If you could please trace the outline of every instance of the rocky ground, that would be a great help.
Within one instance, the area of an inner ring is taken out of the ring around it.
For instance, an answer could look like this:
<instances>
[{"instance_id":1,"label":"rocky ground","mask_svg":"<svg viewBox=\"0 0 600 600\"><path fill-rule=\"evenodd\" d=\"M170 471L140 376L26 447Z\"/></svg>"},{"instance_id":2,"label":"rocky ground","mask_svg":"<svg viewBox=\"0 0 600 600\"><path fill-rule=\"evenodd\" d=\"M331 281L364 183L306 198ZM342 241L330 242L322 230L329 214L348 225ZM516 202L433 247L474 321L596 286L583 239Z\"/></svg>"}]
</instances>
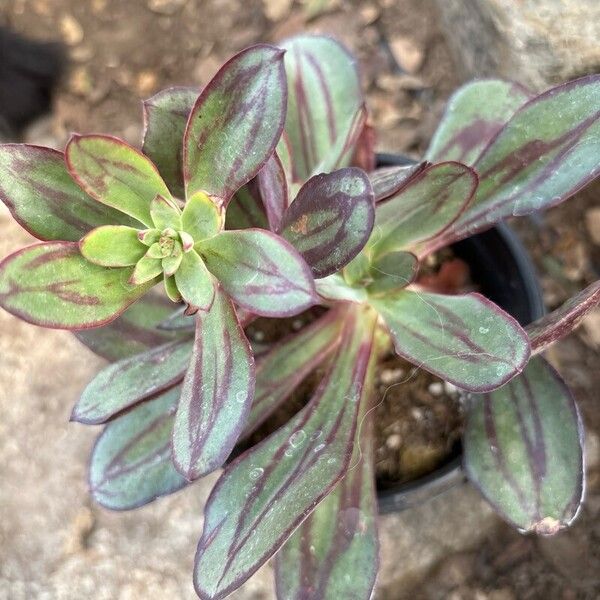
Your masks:
<instances>
[{"instance_id":1,"label":"rocky ground","mask_svg":"<svg viewBox=\"0 0 600 600\"><path fill-rule=\"evenodd\" d=\"M420 155L434 127L444 101L460 79L432 3L415 0L342 1L242 0L13 0L0 4L0 22L40 39L61 39L69 46L72 66L58 94L52 116L28 129L25 140L61 147L70 131L115 133L137 144L141 133L140 101L166 85L204 83L231 53L255 41L275 41L302 30L323 31L338 36L357 53L381 149ZM131 513L111 513L91 504L86 488L86 459L96 431L68 423L71 405L87 381L103 364L66 332L37 329L0 312L0 599L192 599L191 570L195 545L202 526L202 507L215 477L181 493ZM549 540L522 537L503 524L469 486L462 486L418 508L381 519L382 565L376 597L385 600L406 598L484 600L597 598L600 594L600 411L597 404L600 385L600 312L596 311L550 357L574 390L587 426L588 487L585 508L572 530ZM522 223L518 229L537 262L548 306L554 307L600 274L600 187L596 186L559 208ZM232 598L259 600L274 598L268 564ZM0 211L0 256L26 243L27 235Z\"/></svg>"}]
</instances>

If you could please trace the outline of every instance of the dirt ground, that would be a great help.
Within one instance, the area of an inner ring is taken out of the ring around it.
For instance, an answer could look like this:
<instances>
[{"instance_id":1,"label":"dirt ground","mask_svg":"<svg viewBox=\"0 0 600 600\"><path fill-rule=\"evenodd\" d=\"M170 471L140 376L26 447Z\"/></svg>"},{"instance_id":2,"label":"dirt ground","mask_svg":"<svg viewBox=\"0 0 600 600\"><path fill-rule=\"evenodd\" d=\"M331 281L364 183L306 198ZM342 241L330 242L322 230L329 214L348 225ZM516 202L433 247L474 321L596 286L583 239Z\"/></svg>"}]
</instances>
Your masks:
<instances>
[{"instance_id":1,"label":"dirt ground","mask_svg":"<svg viewBox=\"0 0 600 600\"><path fill-rule=\"evenodd\" d=\"M430 2L418 0L381 0L366 2L307 0L127 0L3 0L0 4L0 22L38 39L61 39L69 46L72 66L58 94L53 114L26 131L26 141L62 147L70 132L109 132L139 144L142 129L140 100L169 85L202 85L232 52L256 41L275 41L304 30L327 32L338 37L357 53L373 119L379 133L378 149L419 155L427 143L448 94L459 82ZM130 513L110 513L93 505L87 495L85 480L87 455L96 431L67 423L70 407L88 379L103 364L65 332L39 330L1 312L0 316L0 599L192 599L191 568L196 541L202 526L202 507L213 480ZM381 519L382 565L376 597L385 600L408 598L469 600L560 599L596 598L600 596L600 412L600 311L595 312L549 356L576 393L587 429L588 485L584 510L571 530L551 539L524 538L502 523L467 485L416 509ZM600 184L549 213L522 221L517 228L535 260L550 309L600 275L600 189ZM269 565L232 597L257 600L274 598ZM0 211L0 256L22 245L28 237Z\"/></svg>"}]
</instances>

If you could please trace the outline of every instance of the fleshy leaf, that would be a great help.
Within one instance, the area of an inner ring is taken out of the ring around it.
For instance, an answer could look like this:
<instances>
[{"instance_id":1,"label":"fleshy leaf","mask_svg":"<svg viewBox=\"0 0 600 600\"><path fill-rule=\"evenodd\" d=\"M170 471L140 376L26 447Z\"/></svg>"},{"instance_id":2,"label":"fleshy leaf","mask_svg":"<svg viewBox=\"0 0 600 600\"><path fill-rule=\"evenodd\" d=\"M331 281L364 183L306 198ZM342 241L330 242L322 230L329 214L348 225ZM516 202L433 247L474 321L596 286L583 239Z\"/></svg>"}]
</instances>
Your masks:
<instances>
[{"instance_id":1,"label":"fleshy leaf","mask_svg":"<svg viewBox=\"0 0 600 600\"><path fill-rule=\"evenodd\" d=\"M375 215L372 189L368 177L362 170L355 168L344 168L328 174L317 175L308 180L302 187L297 197L284 214L280 234L291 243L307 262L316 278L320 278L336 272L356 256L366 243L372 231Z\"/></svg>"},{"instance_id":2,"label":"fleshy leaf","mask_svg":"<svg viewBox=\"0 0 600 600\"><path fill-rule=\"evenodd\" d=\"M339 312L331 309L327 314L299 332L291 335L280 342L259 359L256 370L256 388L252 408L246 422L243 435L247 436L255 430L285 401L298 385L336 349L340 339L341 321Z\"/></svg>"},{"instance_id":3,"label":"fleshy leaf","mask_svg":"<svg viewBox=\"0 0 600 600\"><path fill-rule=\"evenodd\" d=\"M66 146L65 153L68 170L73 178L85 192L100 202L133 217L149 227L153 226L150 211L150 203L158 193L170 199L170 193L154 165L140 152L120 139L103 135L73 135Z\"/></svg>"},{"instance_id":4,"label":"fleshy leaf","mask_svg":"<svg viewBox=\"0 0 600 600\"><path fill-rule=\"evenodd\" d=\"M100 266L115 267L133 266L144 256L148 249L138 238L138 230L130 227L115 225L105 225L92 230L80 240L79 247L81 254L89 261Z\"/></svg>"},{"instance_id":5,"label":"fleshy leaf","mask_svg":"<svg viewBox=\"0 0 600 600\"><path fill-rule=\"evenodd\" d=\"M596 281L563 304L562 306L526 327L526 331L529 336L533 354L541 353L549 346L571 332L585 315L600 303L600 281Z\"/></svg>"},{"instance_id":6,"label":"fleshy leaf","mask_svg":"<svg viewBox=\"0 0 600 600\"><path fill-rule=\"evenodd\" d=\"M218 469L223 464L233 448L242 430L252 402L255 382L254 363L249 344L239 323L232 302L218 287L211 309L197 316L196 334L191 361L183 383L181 396L175 420L172 442L174 463L176 467L189 481Z\"/></svg>"},{"instance_id":7,"label":"fleshy leaf","mask_svg":"<svg viewBox=\"0 0 600 600\"><path fill-rule=\"evenodd\" d=\"M84 344L95 353L108 360L113 361L137 354L183 336L180 332L163 330L158 326L173 312L173 304L168 300L159 294L151 291L132 305L119 317L109 324L97 329L91 329L74 332L75 336Z\"/></svg>"},{"instance_id":8,"label":"fleshy leaf","mask_svg":"<svg viewBox=\"0 0 600 600\"><path fill-rule=\"evenodd\" d=\"M164 287L168 298L173 302L178 303L182 301L183 299L177 287L174 275L168 276L165 274L163 274Z\"/></svg>"},{"instance_id":9,"label":"fleshy leaf","mask_svg":"<svg viewBox=\"0 0 600 600\"><path fill-rule=\"evenodd\" d=\"M225 291L241 306L257 314L265 316L291 316L298 313L314 304L316 299L314 284L309 268L289 243L272 233L256 229L234 231L225 231L212 238L197 245L208 268L222 284Z\"/></svg>"},{"instance_id":10,"label":"fleshy leaf","mask_svg":"<svg viewBox=\"0 0 600 600\"><path fill-rule=\"evenodd\" d=\"M514 319L481 295L476 293L452 296L403 290L397 294L378 298L371 298L370 302L380 313L391 333L396 351L399 355L463 389L480 392L489 391L503 385L523 369L530 355L530 349L527 335Z\"/></svg>"},{"instance_id":11,"label":"fleshy leaf","mask_svg":"<svg viewBox=\"0 0 600 600\"><path fill-rule=\"evenodd\" d=\"M406 184L392 197L378 204L373 236L371 243L377 254L409 248L422 241L434 237L452 224L466 208L477 188L477 174L470 168L457 162L447 162L430 166L407 180Z\"/></svg>"},{"instance_id":12,"label":"fleshy leaf","mask_svg":"<svg viewBox=\"0 0 600 600\"><path fill-rule=\"evenodd\" d=\"M359 415L360 430L356 433L351 465L346 475L334 489L316 508L285 543L275 557L275 577L278 598L289 600L323 599L370 600L378 569L377 504L375 494L375 481L372 430L372 419L364 419L367 409L365 402Z\"/></svg>"},{"instance_id":13,"label":"fleshy leaf","mask_svg":"<svg viewBox=\"0 0 600 600\"><path fill-rule=\"evenodd\" d=\"M470 82L458 89L448 101L445 112L428 148L425 158L432 161L455 160L467 164L472 164L491 140L511 117L515 111L531 98L532 94L518 84L497 79L489 79Z\"/></svg>"},{"instance_id":14,"label":"fleshy leaf","mask_svg":"<svg viewBox=\"0 0 600 600\"><path fill-rule=\"evenodd\" d=\"M132 303L148 291L155 281L149 281L146 285L132 286L127 282L131 273L131 268L111 269L92 264L80 254L77 242L48 242L34 245L15 252L0 263L0 304L5 310L30 323L45 327L63 329L82 329L101 326L113 320Z\"/></svg>"},{"instance_id":15,"label":"fleshy leaf","mask_svg":"<svg viewBox=\"0 0 600 600\"><path fill-rule=\"evenodd\" d=\"M357 303L367 302L368 296L366 289L362 286L353 287L347 283L341 274L336 273L316 281L316 286L318 294L327 300L342 301Z\"/></svg>"},{"instance_id":16,"label":"fleshy leaf","mask_svg":"<svg viewBox=\"0 0 600 600\"><path fill-rule=\"evenodd\" d=\"M184 208L181 218L183 231L190 234L195 242L211 237L217 234L222 227L222 217L218 208L206 194L199 192L188 199Z\"/></svg>"},{"instance_id":17,"label":"fleshy leaf","mask_svg":"<svg viewBox=\"0 0 600 600\"><path fill-rule=\"evenodd\" d=\"M289 203L288 194L288 184L285 169L278 155L274 152L257 175L257 185L264 208L268 219L269 225L271 230L276 231L279 229L284 213L287 208Z\"/></svg>"},{"instance_id":18,"label":"fleshy leaf","mask_svg":"<svg viewBox=\"0 0 600 600\"><path fill-rule=\"evenodd\" d=\"M193 309L197 309L205 311L211 307L215 296L215 285L212 277L203 261L194 249L191 251L183 254L181 263L175 274L175 280L178 290L186 303Z\"/></svg>"},{"instance_id":19,"label":"fleshy leaf","mask_svg":"<svg viewBox=\"0 0 600 600\"><path fill-rule=\"evenodd\" d=\"M471 206L430 249L434 249L482 230L509 216L521 216L556 205L577 192L597 176L600 163L600 75L592 75L558 86L534 98L521 107L492 140L473 165L480 177L480 184Z\"/></svg>"},{"instance_id":20,"label":"fleshy leaf","mask_svg":"<svg viewBox=\"0 0 600 600\"><path fill-rule=\"evenodd\" d=\"M155 164L168 187L176 197L181 198L185 197L183 178L183 163L182 158L184 133L189 115L200 93L200 89L189 87L174 87L161 91L144 102L144 119L145 129L142 150Z\"/></svg>"},{"instance_id":21,"label":"fleshy leaf","mask_svg":"<svg viewBox=\"0 0 600 600\"><path fill-rule=\"evenodd\" d=\"M196 590L201 598L214 600L223 598L245 581L276 552L291 533L310 513L346 472L352 452L360 404L367 401L370 387L366 382L372 357L375 316L370 312L358 315L352 312L348 316L338 351L327 376L309 404L279 430L228 465L212 492L205 509L204 529L196 556L194 579Z\"/></svg>"},{"instance_id":22,"label":"fleshy leaf","mask_svg":"<svg viewBox=\"0 0 600 600\"><path fill-rule=\"evenodd\" d=\"M184 139L184 181L188 198L198 191L206 192L220 204L225 204L239 188L255 176L273 152L283 129L287 97L282 51L274 46L258 44L240 52L225 64L203 90L195 104L188 122Z\"/></svg>"},{"instance_id":23,"label":"fleshy leaf","mask_svg":"<svg viewBox=\"0 0 600 600\"><path fill-rule=\"evenodd\" d=\"M469 478L503 517L521 530L550 536L568 525L575 519L582 499L584 486L583 457L583 429L576 405L568 388L552 367L539 356L531 360L522 374L503 387L489 394L474 397L468 415L464 441L464 464Z\"/></svg>"},{"instance_id":24,"label":"fleshy leaf","mask_svg":"<svg viewBox=\"0 0 600 600\"><path fill-rule=\"evenodd\" d=\"M123 214L90 198L73 180L67 171L63 153L44 147L21 144L0 144L0 200L7 206L15 220L30 233L41 240L77 241L90 230L101 225L111 224L134 225L135 221Z\"/></svg>"},{"instance_id":25,"label":"fleshy leaf","mask_svg":"<svg viewBox=\"0 0 600 600\"><path fill-rule=\"evenodd\" d=\"M172 462L170 443L175 411L180 390L178 386L147 402L135 407L128 413L116 419L107 425L97 440L91 455L89 479L91 493L96 502L107 508L114 510L129 510L146 504L161 496L170 494L184 487L188 483L175 469Z\"/></svg>"},{"instance_id":26,"label":"fleshy leaf","mask_svg":"<svg viewBox=\"0 0 600 600\"><path fill-rule=\"evenodd\" d=\"M153 245L148 251L137 263L129 279L129 284L139 286L147 282L155 280L163 272L162 261L160 258L153 258L153 251L157 248Z\"/></svg>"},{"instance_id":27,"label":"fleshy leaf","mask_svg":"<svg viewBox=\"0 0 600 600\"><path fill-rule=\"evenodd\" d=\"M155 196L150 203L150 211L153 224L159 230L170 228L177 230L181 230L181 212L174 202L160 195Z\"/></svg>"},{"instance_id":28,"label":"fleshy leaf","mask_svg":"<svg viewBox=\"0 0 600 600\"><path fill-rule=\"evenodd\" d=\"M377 295L386 294L400 290L410 284L415 278L417 274L419 265L417 257L411 253L399 251L389 253L375 258L371 265L369 270L372 281L367 288L368 293L372 295Z\"/></svg>"},{"instance_id":29,"label":"fleshy leaf","mask_svg":"<svg viewBox=\"0 0 600 600\"><path fill-rule=\"evenodd\" d=\"M412 178L416 177L425 170L432 166L430 162L423 162L413 165L406 165L394 167L386 167L380 168L369 174L369 178L373 187L375 202L379 202L387 199L393 196L401 190Z\"/></svg>"},{"instance_id":30,"label":"fleshy leaf","mask_svg":"<svg viewBox=\"0 0 600 600\"><path fill-rule=\"evenodd\" d=\"M355 60L342 45L330 38L319 36L297 36L283 43L282 47L286 49L285 62L288 84L288 106L285 127L291 150L294 180L301 182L307 180L322 161L328 160L332 152L340 154L335 148L340 138L345 141L350 125L363 104L363 100Z\"/></svg>"},{"instance_id":31,"label":"fleshy leaf","mask_svg":"<svg viewBox=\"0 0 600 600\"><path fill-rule=\"evenodd\" d=\"M123 359L106 367L87 385L72 412L71 420L87 424L103 423L115 415L143 400L166 390L182 380L189 363L192 350L192 341L175 341L152 349L144 353Z\"/></svg>"}]
</instances>

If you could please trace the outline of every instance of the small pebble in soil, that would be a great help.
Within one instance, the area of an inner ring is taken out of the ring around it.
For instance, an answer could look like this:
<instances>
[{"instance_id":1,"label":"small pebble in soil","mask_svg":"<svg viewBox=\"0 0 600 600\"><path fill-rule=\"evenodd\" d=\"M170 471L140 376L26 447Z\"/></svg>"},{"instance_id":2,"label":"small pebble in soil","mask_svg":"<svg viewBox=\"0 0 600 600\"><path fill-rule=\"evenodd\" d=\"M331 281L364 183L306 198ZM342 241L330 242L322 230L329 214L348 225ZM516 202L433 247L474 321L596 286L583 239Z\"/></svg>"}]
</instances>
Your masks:
<instances>
[{"instance_id":1,"label":"small pebble in soil","mask_svg":"<svg viewBox=\"0 0 600 600\"><path fill-rule=\"evenodd\" d=\"M381 371L380 376L380 381L384 384L388 385L400 381L404 375L404 371L401 367L396 369L385 369Z\"/></svg>"},{"instance_id":2,"label":"small pebble in soil","mask_svg":"<svg viewBox=\"0 0 600 600\"><path fill-rule=\"evenodd\" d=\"M398 434L393 434L388 437L386 441L386 445L391 449L396 449L400 448L402 441L402 437Z\"/></svg>"},{"instance_id":3,"label":"small pebble in soil","mask_svg":"<svg viewBox=\"0 0 600 600\"><path fill-rule=\"evenodd\" d=\"M428 387L428 391L434 396L439 396L443 393L444 389L443 384L440 382L432 382Z\"/></svg>"}]
</instances>

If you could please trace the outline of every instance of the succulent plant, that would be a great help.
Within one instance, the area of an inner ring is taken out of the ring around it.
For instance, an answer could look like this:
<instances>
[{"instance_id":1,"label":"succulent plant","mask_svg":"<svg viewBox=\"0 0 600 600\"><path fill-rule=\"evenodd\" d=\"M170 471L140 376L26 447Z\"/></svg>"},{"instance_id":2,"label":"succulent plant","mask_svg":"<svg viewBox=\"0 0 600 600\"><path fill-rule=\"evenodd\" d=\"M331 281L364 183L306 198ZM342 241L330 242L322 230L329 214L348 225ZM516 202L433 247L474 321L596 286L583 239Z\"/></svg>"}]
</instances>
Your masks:
<instances>
[{"instance_id":1,"label":"succulent plant","mask_svg":"<svg viewBox=\"0 0 600 600\"><path fill-rule=\"evenodd\" d=\"M105 135L72 136L64 153L31 145L0 146L0 197L21 225L41 241L6 258L0 265L0 306L23 319L40 326L72 329L92 349L112 362L89 383L73 410L72 420L105 426L92 451L89 486L97 503L115 510L128 510L180 489L214 470L225 468L208 501L194 569L195 588L202 599L224 598L274 555L278 595L282 598L369 598L375 583L378 559L372 417L378 361L389 350L463 389L468 410L464 447L466 474L505 519L524 531L551 534L573 522L583 495L582 425L571 392L539 353L572 329L583 314L600 301L598 281L556 311L526 328L478 293L439 294L418 277L423 260L440 249L511 216L525 215L566 200L595 177L600 163L600 76L584 77L535 96L520 86L496 79L467 84L453 95L423 162L413 166L375 169L374 141L353 57L336 42L326 37L299 36L276 47L260 44L242 51L225 64L204 89L170 88L144 102L145 132L142 151ZM279 429L229 462L232 450L277 411L308 376L323 365L326 371L307 404ZM251 349L243 329L257 317L293 316L318 305L314 321L271 347ZM167 296L149 290L163 280Z\"/></svg>"}]
</instances>

